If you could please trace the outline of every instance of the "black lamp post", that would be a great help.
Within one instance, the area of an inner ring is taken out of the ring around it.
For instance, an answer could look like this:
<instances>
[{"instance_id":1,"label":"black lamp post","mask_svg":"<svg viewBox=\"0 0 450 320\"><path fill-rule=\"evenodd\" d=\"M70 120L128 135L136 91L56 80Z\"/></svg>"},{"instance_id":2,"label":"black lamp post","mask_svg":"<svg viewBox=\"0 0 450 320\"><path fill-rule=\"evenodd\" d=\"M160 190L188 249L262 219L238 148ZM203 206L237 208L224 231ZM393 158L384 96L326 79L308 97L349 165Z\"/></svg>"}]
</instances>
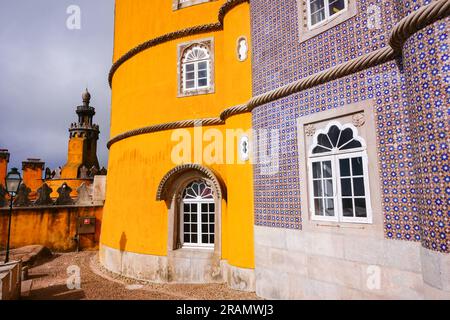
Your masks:
<instances>
[{"instance_id":1,"label":"black lamp post","mask_svg":"<svg viewBox=\"0 0 450 320\"><path fill-rule=\"evenodd\" d=\"M22 179L20 174L17 168L12 168L10 172L7 175L5 180L6 190L10 196L10 207L9 214L8 231L6 251L5 264L9 262L10 241L11 225L12 216L13 200L19 189Z\"/></svg>"}]
</instances>

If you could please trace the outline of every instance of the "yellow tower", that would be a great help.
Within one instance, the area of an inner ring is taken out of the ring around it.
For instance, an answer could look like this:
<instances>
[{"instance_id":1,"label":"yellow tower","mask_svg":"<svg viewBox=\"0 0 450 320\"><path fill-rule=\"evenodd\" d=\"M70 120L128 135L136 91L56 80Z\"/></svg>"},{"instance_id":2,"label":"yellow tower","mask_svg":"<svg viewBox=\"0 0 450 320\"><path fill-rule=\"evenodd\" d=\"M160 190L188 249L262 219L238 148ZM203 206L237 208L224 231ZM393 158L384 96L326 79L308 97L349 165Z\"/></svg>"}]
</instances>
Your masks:
<instances>
[{"instance_id":1,"label":"yellow tower","mask_svg":"<svg viewBox=\"0 0 450 320\"><path fill-rule=\"evenodd\" d=\"M99 136L99 127L97 124L93 124L93 117L95 114L95 108L90 106L90 102L91 96L87 89L82 95L83 105L77 107L76 112L78 116L78 122L72 123L69 129L70 137L68 148L68 161L62 169L61 176L62 179L75 179L79 178L79 169L84 166L87 169L92 169L94 166L98 171L99 165L97 157L97 143Z\"/></svg>"},{"instance_id":2,"label":"yellow tower","mask_svg":"<svg viewBox=\"0 0 450 320\"><path fill-rule=\"evenodd\" d=\"M232 287L243 290L254 290L253 200L252 167L248 152L251 141L251 114L239 112L239 106L251 97L251 72L250 13L248 1L237 0L175 0L171 3L165 0L116 0L114 63L110 76L112 91L111 135L109 159L107 193L101 234L100 259L103 265L110 270L130 277L163 282L183 282L187 283L226 282ZM236 106L231 112L224 110Z\"/></svg>"}]
</instances>

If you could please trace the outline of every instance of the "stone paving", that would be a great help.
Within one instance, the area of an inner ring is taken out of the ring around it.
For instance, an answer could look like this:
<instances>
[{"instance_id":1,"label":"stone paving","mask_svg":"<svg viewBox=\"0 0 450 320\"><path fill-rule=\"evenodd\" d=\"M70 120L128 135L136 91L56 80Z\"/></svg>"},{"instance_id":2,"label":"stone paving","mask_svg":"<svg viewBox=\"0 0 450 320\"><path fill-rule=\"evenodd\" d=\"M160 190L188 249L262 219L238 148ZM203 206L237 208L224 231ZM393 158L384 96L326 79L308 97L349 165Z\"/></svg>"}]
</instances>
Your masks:
<instances>
[{"instance_id":1,"label":"stone paving","mask_svg":"<svg viewBox=\"0 0 450 320\"><path fill-rule=\"evenodd\" d=\"M123 278L103 270L98 262L97 252L81 252L77 253L71 253L57 254L52 260L33 268L29 272L29 278L34 281L29 296L22 299L37 300L81 300L85 299L92 300L205 300L249 300L258 299L254 293L241 292L230 289L224 284L193 285L179 284L158 284L146 283ZM67 286L68 270L75 270L79 267L81 282L80 289L69 290Z\"/></svg>"}]
</instances>

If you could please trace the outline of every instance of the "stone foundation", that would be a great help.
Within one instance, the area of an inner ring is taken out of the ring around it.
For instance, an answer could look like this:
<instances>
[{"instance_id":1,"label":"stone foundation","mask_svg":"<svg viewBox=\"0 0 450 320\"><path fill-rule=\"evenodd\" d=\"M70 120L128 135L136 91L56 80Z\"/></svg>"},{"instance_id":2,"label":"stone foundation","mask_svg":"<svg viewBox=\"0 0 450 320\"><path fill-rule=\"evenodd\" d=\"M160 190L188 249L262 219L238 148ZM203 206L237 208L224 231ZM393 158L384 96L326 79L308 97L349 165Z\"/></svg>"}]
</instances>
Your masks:
<instances>
[{"instance_id":1,"label":"stone foundation","mask_svg":"<svg viewBox=\"0 0 450 320\"><path fill-rule=\"evenodd\" d=\"M99 254L100 262L104 267L112 272L137 280L143 280L158 283L188 283L192 284L217 283L226 283L233 289L244 291L255 291L255 278L253 270L241 268L229 265L227 261L222 260L212 251L183 249L170 251L168 256L158 256L134 253L120 250L101 245Z\"/></svg>"},{"instance_id":2,"label":"stone foundation","mask_svg":"<svg viewBox=\"0 0 450 320\"><path fill-rule=\"evenodd\" d=\"M424 249L419 243L389 240L376 237L363 237L353 234L287 230L262 227L255 227L256 272L256 294L264 298L273 299L440 299L450 299L450 257Z\"/></svg>"}]
</instances>

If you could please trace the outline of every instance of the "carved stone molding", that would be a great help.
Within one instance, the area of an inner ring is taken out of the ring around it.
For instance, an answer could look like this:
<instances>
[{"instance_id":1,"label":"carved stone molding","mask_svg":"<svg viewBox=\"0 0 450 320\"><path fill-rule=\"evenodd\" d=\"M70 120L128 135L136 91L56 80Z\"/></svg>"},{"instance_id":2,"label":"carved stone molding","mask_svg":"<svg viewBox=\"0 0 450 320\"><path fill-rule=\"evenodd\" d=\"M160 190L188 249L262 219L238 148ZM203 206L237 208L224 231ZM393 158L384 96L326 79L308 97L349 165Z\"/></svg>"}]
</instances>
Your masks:
<instances>
[{"instance_id":1,"label":"carved stone molding","mask_svg":"<svg viewBox=\"0 0 450 320\"><path fill-rule=\"evenodd\" d=\"M314 135L316 131L316 129L314 125L310 124L305 127L305 132L306 136L314 136Z\"/></svg>"},{"instance_id":2,"label":"carved stone molding","mask_svg":"<svg viewBox=\"0 0 450 320\"><path fill-rule=\"evenodd\" d=\"M14 205L17 207L27 207L32 205L32 204L29 198L29 194L31 193L31 189L26 186L26 185L22 183L20 186L16 196L14 200Z\"/></svg>"},{"instance_id":3,"label":"carved stone molding","mask_svg":"<svg viewBox=\"0 0 450 320\"><path fill-rule=\"evenodd\" d=\"M66 184L68 183L64 183L57 191L59 195L55 203L57 205L72 205L75 203L74 202L70 195L72 191L72 189Z\"/></svg>"},{"instance_id":4,"label":"carved stone molding","mask_svg":"<svg viewBox=\"0 0 450 320\"><path fill-rule=\"evenodd\" d=\"M358 128L358 127L362 127L366 122L366 121L364 113L359 113L352 116L352 122L354 126Z\"/></svg>"},{"instance_id":5,"label":"carved stone molding","mask_svg":"<svg viewBox=\"0 0 450 320\"><path fill-rule=\"evenodd\" d=\"M167 190L169 182L172 178L176 177L185 172L192 171L196 171L204 175L213 182L214 186L218 193L218 197L226 199L226 190L225 185L219 177L213 170L198 164L184 164L176 167L169 171L163 178L160 183L157 191L156 200L158 201L165 200L165 191Z\"/></svg>"},{"instance_id":6,"label":"carved stone molding","mask_svg":"<svg viewBox=\"0 0 450 320\"><path fill-rule=\"evenodd\" d=\"M53 191L45 182L37 191L38 197L34 204L38 206L42 206L53 205L53 201L50 196Z\"/></svg>"}]
</instances>

